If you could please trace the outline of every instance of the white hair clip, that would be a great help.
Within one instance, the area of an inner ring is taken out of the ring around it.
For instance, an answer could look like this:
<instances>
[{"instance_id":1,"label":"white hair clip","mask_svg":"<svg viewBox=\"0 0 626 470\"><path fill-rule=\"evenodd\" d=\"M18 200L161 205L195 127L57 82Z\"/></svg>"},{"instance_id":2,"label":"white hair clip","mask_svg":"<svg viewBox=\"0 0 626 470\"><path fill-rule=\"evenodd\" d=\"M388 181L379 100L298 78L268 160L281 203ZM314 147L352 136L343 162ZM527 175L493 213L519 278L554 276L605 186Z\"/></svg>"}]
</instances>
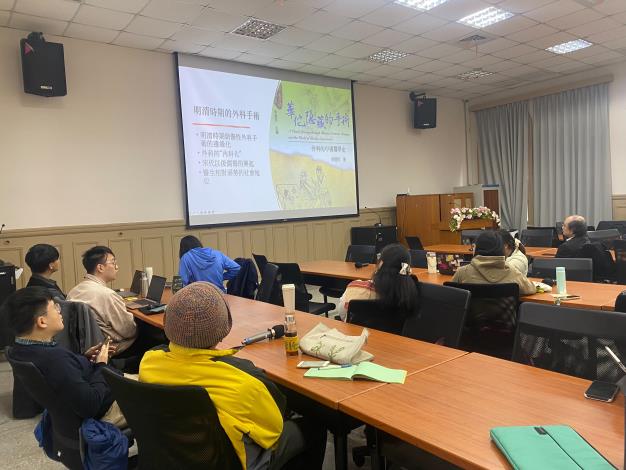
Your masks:
<instances>
[{"instance_id":1,"label":"white hair clip","mask_svg":"<svg viewBox=\"0 0 626 470\"><path fill-rule=\"evenodd\" d=\"M411 273L411 269L410 265L406 263L402 263L401 266L399 273L401 275L410 275Z\"/></svg>"}]
</instances>

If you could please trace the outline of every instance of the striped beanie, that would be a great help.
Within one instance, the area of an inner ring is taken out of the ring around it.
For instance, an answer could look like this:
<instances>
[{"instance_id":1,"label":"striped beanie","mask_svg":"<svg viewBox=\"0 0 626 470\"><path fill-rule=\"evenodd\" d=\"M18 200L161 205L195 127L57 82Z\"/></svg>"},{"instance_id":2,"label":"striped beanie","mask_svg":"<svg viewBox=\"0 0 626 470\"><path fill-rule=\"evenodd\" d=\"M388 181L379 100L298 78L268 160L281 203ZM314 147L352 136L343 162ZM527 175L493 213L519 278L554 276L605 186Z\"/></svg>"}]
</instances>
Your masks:
<instances>
[{"instance_id":1,"label":"striped beanie","mask_svg":"<svg viewBox=\"0 0 626 470\"><path fill-rule=\"evenodd\" d=\"M232 325L232 320L229 308L221 291L208 282L195 282L180 290L172 297L166 309L164 330L167 337L171 342L184 347L202 349L214 347L230 332Z\"/></svg>"}]
</instances>

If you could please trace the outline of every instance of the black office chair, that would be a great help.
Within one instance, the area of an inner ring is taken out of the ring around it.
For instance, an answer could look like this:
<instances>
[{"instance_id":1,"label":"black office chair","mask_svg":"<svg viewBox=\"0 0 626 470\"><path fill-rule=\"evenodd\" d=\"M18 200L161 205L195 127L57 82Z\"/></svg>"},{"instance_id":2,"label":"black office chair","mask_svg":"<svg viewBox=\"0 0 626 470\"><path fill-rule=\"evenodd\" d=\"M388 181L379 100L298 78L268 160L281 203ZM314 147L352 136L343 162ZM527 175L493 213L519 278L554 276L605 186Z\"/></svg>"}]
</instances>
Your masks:
<instances>
[{"instance_id":1,"label":"black office chair","mask_svg":"<svg viewBox=\"0 0 626 470\"><path fill-rule=\"evenodd\" d=\"M55 393L50 387L40 371L33 363L18 361L12 358L12 347L7 347L5 354L13 370L14 375L19 379L28 393L38 404L47 409L52 422L53 444L54 452L58 457L58 461L70 469L83 470L83 464L81 459L79 431L83 421L71 408L66 398Z\"/></svg>"},{"instance_id":2,"label":"black office chair","mask_svg":"<svg viewBox=\"0 0 626 470\"><path fill-rule=\"evenodd\" d=\"M521 243L528 247L553 247L553 241L556 237L556 232L554 228L550 227L551 228L532 228L521 230L520 237Z\"/></svg>"},{"instance_id":3,"label":"black office chair","mask_svg":"<svg viewBox=\"0 0 626 470\"><path fill-rule=\"evenodd\" d=\"M345 262L364 263L372 264L376 262L376 245L349 245L346 252ZM323 286L319 288L319 292L323 295L323 299L326 304L328 301L328 297L335 298L340 298L345 291L345 287L338 287L330 285L328 286Z\"/></svg>"},{"instance_id":4,"label":"black office chair","mask_svg":"<svg viewBox=\"0 0 626 470\"><path fill-rule=\"evenodd\" d=\"M261 282L257 291L256 300L277 305L281 305L283 304L280 286L277 280L279 267L271 263L265 263L264 270Z\"/></svg>"},{"instance_id":5,"label":"black office chair","mask_svg":"<svg viewBox=\"0 0 626 470\"><path fill-rule=\"evenodd\" d=\"M608 249L613 249L613 245L615 240L621 240L622 236L620 232L616 227L611 229L591 231L590 230L587 234L591 242L597 242L601 243Z\"/></svg>"},{"instance_id":6,"label":"black office chair","mask_svg":"<svg viewBox=\"0 0 626 470\"><path fill-rule=\"evenodd\" d=\"M617 283L622 284L626 284L626 240L614 240L615 266L615 278Z\"/></svg>"},{"instance_id":7,"label":"black office chair","mask_svg":"<svg viewBox=\"0 0 626 470\"><path fill-rule=\"evenodd\" d=\"M348 305L347 322L365 327L396 334L401 334L403 327L406 318L406 314L398 311L397 309L383 307L378 300L351 300Z\"/></svg>"},{"instance_id":8,"label":"black office chair","mask_svg":"<svg viewBox=\"0 0 626 470\"><path fill-rule=\"evenodd\" d=\"M467 315L463 334L461 340L461 348L471 352L477 352L506 359L510 359L514 339L519 301L519 286L513 283L499 284L479 284L444 282L445 286L468 290L471 294L470 306Z\"/></svg>"},{"instance_id":9,"label":"black office chair","mask_svg":"<svg viewBox=\"0 0 626 470\"><path fill-rule=\"evenodd\" d=\"M593 264L592 259L582 258L538 258L533 261L531 272L529 272L529 277L556 279L556 267L564 267L566 272L566 277L568 280L588 282L593 282Z\"/></svg>"},{"instance_id":10,"label":"black office chair","mask_svg":"<svg viewBox=\"0 0 626 470\"><path fill-rule=\"evenodd\" d=\"M419 283L418 287L419 293L419 309L417 314L408 316L405 321L401 334L407 337L455 348L459 347L463 329L470 303L471 293L467 290L427 283Z\"/></svg>"},{"instance_id":11,"label":"black office chair","mask_svg":"<svg viewBox=\"0 0 626 470\"><path fill-rule=\"evenodd\" d=\"M626 314L626 290L620 293L616 298L614 309L615 311L620 312L625 312Z\"/></svg>"},{"instance_id":12,"label":"black office chair","mask_svg":"<svg viewBox=\"0 0 626 470\"><path fill-rule=\"evenodd\" d=\"M139 469L163 470L176 468L193 469L207 468L241 470L241 464L228 437L221 425L214 405L206 390L199 386L169 386L143 383L125 378L104 368L103 373L112 390L117 402L134 434L138 444Z\"/></svg>"},{"instance_id":13,"label":"black office chair","mask_svg":"<svg viewBox=\"0 0 626 470\"><path fill-rule=\"evenodd\" d=\"M611 253L604 244L597 242L591 242L583 245L579 251L578 257L585 258L592 260L593 270L593 282L612 283L615 281L616 265Z\"/></svg>"},{"instance_id":14,"label":"black office chair","mask_svg":"<svg viewBox=\"0 0 626 470\"><path fill-rule=\"evenodd\" d=\"M409 251L410 255L411 267L423 268L427 268L427 251L423 250L411 249Z\"/></svg>"},{"instance_id":15,"label":"black office chair","mask_svg":"<svg viewBox=\"0 0 626 470\"><path fill-rule=\"evenodd\" d=\"M622 220L618 221L600 221L597 226L597 231L612 229L617 229L620 233L623 238L626 233L626 220Z\"/></svg>"},{"instance_id":16,"label":"black office chair","mask_svg":"<svg viewBox=\"0 0 626 470\"><path fill-rule=\"evenodd\" d=\"M255 254L253 253L252 255L258 268L259 273L263 276L265 266L268 262L266 256L262 255Z\"/></svg>"},{"instance_id":17,"label":"black office chair","mask_svg":"<svg viewBox=\"0 0 626 470\"><path fill-rule=\"evenodd\" d=\"M409 249L414 250L423 250L424 248L422 243L419 237L417 236L406 236L405 239Z\"/></svg>"},{"instance_id":18,"label":"black office chair","mask_svg":"<svg viewBox=\"0 0 626 470\"><path fill-rule=\"evenodd\" d=\"M461 243L465 245L470 245L474 244L477 238L483 231L484 230L467 229L469 230L461 230Z\"/></svg>"},{"instance_id":19,"label":"black office chair","mask_svg":"<svg viewBox=\"0 0 626 470\"><path fill-rule=\"evenodd\" d=\"M603 347L608 346L620 357L626 357L626 313L570 308L530 302L524 302L520 308L515 343L512 359L518 362L590 380L601 380L615 382L624 375Z\"/></svg>"},{"instance_id":20,"label":"black office chair","mask_svg":"<svg viewBox=\"0 0 626 470\"><path fill-rule=\"evenodd\" d=\"M336 308L336 304L324 302L325 303L314 302L310 300L310 295L307 290L302 273L297 263L275 263L278 267L279 285L290 284L295 284L295 297L296 309L317 315L324 314L328 317L328 313Z\"/></svg>"}]
</instances>

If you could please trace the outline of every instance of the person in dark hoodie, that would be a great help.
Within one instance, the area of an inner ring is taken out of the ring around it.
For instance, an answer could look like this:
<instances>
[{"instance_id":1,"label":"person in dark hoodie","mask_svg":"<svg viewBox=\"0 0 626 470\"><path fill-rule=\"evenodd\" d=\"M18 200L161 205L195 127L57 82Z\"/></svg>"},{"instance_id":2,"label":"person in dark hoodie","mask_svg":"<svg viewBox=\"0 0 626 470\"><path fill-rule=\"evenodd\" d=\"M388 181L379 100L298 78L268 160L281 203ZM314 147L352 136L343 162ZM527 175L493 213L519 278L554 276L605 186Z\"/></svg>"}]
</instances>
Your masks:
<instances>
[{"instance_id":1,"label":"person in dark hoodie","mask_svg":"<svg viewBox=\"0 0 626 470\"><path fill-rule=\"evenodd\" d=\"M536 293L536 287L524 274L506 264L506 258L504 252L504 244L501 235L496 231L490 230L486 230L477 237L475 247L475 254L470 264L459 268L454 275L452 282L462 283L483 284L492 284L515 283L519 285L519 291L520 295L528 295Z\"/></svg>"},{"instance_id":2,"label":"person in dark hoodie","mask_svg":"<svg viewBox=\"0 0 626 470\"><path fill-rule=\"evenodd\" d=\"M240 269L240 265L219 251L208 247L203 247L199 239L194 236L186 236L181 239L179 253L180 262L179 265L179 273L185 286L194 282L201 281L209 282L225 292L224 281L231 280L236 277Z\"/></svg>"}]
</instances>

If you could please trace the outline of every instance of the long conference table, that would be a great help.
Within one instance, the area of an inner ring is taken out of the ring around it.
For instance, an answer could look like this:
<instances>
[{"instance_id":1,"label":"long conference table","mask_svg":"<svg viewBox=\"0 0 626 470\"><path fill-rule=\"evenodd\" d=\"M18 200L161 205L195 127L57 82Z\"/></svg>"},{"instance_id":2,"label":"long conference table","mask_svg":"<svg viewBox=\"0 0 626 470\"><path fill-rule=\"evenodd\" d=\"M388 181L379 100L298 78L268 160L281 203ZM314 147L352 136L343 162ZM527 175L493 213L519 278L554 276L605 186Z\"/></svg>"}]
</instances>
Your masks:
<instances>
[{"instance_id":1,"label":"long conference table","mask_svg":"<svg viewBox=\"0 0 626 470\"><path fill-rule=\"evenodd\" d=\"M580 299L574 300L562 301L561 305L576 308L582 308L600 310L614 310L615 300L622 291L626 290L626 286L615 284L604 284L575 281L567 281L567 290L569 294L580 296ZM371 264L357 269L353 263L331 260L300 262L300 268L307 282L314 284L323 284L324 280L340 279L345 282L358 279L370 279L374 272L375 266ZM412 268L412 272L422 282L441 284L452 280L452 276L441 274L429 274L426 268ZM555 298L549 293L541 293L521 297L521 301L554 304ZM536 281L541 281L541 279L532 279ZM463 245L450 245L454 247Z\"/></svg>"},{"instance_id":2,"label":"long conference table","mask_svg":"<svg viewBox=\"0 0 626 470\"><path fill-rule=\"evenodd\" d=\"M374 355L374 362L392 368L407 370L406 384L389 384L367 381L339 381L304 378L304 370L296 368L296 364L307 356L286 356L282 341L267 341L247 346L237 353L265 370L270 378L281 385L318 403L323 409L372 425L381 431L439 459L463 468L509 468L507 461L490 441L489 430L492 426L566 424L571 425L592 445L615 465L622 466L624 441L624 400L621 396L613 403L603 403L585 399L582 394L591 382L511 362L419 341L371 329L366 350ZM231 332L218 347L225 348L239 345L242 339L284 321L284 307L226 295L234 323ZM296 318L300 337L321 322L346 334L359 335L362 327L297 311ZM163 328L164 314L146 315L136 310L131 310L135 317L158 328ZM345 438L335 453L336 468L342 470L347 467ZM170 294L167 290L162 301L167 302Z\"/></svg>"}]
</instances>

